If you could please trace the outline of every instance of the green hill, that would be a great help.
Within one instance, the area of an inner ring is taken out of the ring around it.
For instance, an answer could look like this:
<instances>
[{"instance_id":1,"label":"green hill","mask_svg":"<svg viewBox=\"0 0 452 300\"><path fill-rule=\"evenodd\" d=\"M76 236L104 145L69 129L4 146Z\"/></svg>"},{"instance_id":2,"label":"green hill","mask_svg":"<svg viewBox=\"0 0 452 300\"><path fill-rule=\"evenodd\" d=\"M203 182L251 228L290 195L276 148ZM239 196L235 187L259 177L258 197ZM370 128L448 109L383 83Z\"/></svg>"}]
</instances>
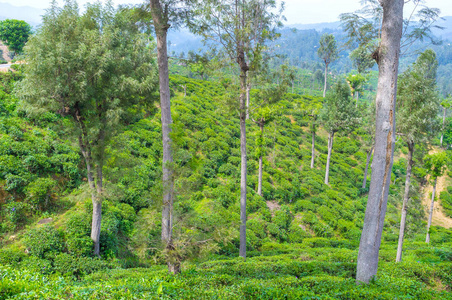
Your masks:
<instances>
[{"instance_id":1,"label":"green hill","mask_svg":"<svg viewBox=\"0 0 452 300\"><path fill-rule=\"evenodd\" d=\"M238 115L224 105L230 100L223 83L197 80L175 75L171 76L176 191L174 232L178 258L183 262L182 275L172 276L167 274L160 245L161 149L160 113L156 106L135 107L136 115L115 139L109 149L104 171L106 180L101 235L101 259L91 257L90 223L92 207L82 160L70 133L58 135L66 120L53 114L45 114L36 119L27 118L10 93L16 75L2 75L0 146L0 205L1 211L0 298L31 299L161 299L447 299L452 285L451 230L433 227L430 247L424 244L425 218L421 202L420 185L424 181L421 160L414 172L414 192L409 212L405 261L401 264L394 264L405 165L403 145L398 143L390 193L378 279L368 286L355 286L354 279L357 251L367 198L366 189L361 189L366 158L362 143L363 129L335 138L329 185L323 184L327 150L327 135L320 129L316 142L317 157L314 170L310 168L311 151L309 121L301 109L315 98L308 95L287 94L280 103L283 113L265 128L264 184L262 197L256 193L258 164L256 142L260 130L250 120L247 125L248 159L247 245L249 258L245 262L238 258L240 164ZM38 221L46 218L51 223L40 225ZM427 149L418 149L420 158Z\"/></svg>"}]
</instances>

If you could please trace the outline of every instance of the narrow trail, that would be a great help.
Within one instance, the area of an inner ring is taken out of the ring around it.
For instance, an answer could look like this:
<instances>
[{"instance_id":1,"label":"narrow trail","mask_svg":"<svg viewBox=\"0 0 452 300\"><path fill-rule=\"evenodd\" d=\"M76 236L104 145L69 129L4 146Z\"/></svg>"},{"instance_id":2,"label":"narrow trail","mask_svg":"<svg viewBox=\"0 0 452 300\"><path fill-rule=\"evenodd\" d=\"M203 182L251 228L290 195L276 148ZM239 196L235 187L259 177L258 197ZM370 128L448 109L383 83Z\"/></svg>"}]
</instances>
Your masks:
<instances>
[{"instance_id":1,"label":"narrow trail","mask_svg":"<svg viewBox=\"0 0 452 300\"><path fill-rule=\"evenodd\" d=\"M441 192L447 190L447 174L437 178L437 184L435 196L435 202L433 211L432 224L434 226L440 226L448 229L452 228L452 218L447 217L444 213L439 196ZM431 194L433 189L432 185L428 183L423 190L424 195L423 196L422 204L425 210L428 219L431 202ZM430 155L439 151L436 149L434 149L429 152Z\"/></svg>"}]
</instances>

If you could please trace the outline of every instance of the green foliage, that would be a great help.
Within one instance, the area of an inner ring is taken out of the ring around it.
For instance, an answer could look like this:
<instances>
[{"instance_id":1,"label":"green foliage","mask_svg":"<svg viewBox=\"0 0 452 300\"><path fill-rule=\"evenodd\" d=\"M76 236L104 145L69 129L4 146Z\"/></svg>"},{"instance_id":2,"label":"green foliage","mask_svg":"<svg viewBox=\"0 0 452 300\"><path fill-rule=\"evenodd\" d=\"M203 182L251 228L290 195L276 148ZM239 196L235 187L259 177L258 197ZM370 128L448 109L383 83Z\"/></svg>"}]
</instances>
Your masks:
<instances>
[{"instance_id":1,"label":"green foliage","mask_svg":"<svg viewBox=\"0 0 452 300\"><path fill-rule=\"evenodd\" d=\"M24 242L30 254L35 256L39 258L47 258L55 255L62 250L64 246L62 236L60 232L56 230L52 225L46 225L41 227L36 228L29 231L26 236Z\"/></svg>"},{"instance_id":2,"label":"green foliage","mask_svg":"<svg viewBox=\"0 0 452 300\"><path fill-rule=\"evenodd\" d=\"M435 179L443 174L445 170L447 164L448 158L446 152L442 151L442 152L435 153L427 155L424 157L424 161L425 167L428 171L434 180Z\"/></svg>"},{"instance_id":3,"label":"green foliage","mask_svg":"<svg viewBox=\"0 0 452 300\"><path fill-rule=\"evenodd\" d=\"M356 285L355 278L357 248L345 242L318 238L307 239L301 244L290 244L267 243L262 246L263 251L256 256L250 255L245 262L241 259L213 259L200 263L187 265L181 274L175 277L168 274L164 266L157 266L127 270L123 269L108 269L82 276L75 280L58 276L44 275L25 269L16 270L10 267L0 267L0 296L6 298L33 299L39 297L53 299L63 298L69 294L76 299L120 298L127 299L143 298L150 299L170 298L187 299L210 299L214 298L229 299L296 299L300 298L325 299L452 299L448 290L452 282L448 248L436 248L420 243L406 243L406 254L403 263L396 263L391 260L381 259L378 277L370 285ZM69 255L58 255L58 269L69 274L78 276L85 265L87 273L92 271L99 265L96 259L86 259L92 266L73 260ZM382 255L396 253L396 244L382 246ZM424 261L427 256L430 260Z\"/></svg>"},{"instance_id":4,"label":"green foliage","mask_svg":"<svg viewBox=\"0 0 452 300\"><path fill-rule=\"evenodd\" d=\"M15 53L21 53L28 39L32 32L32 29L30 25L24 21L11 19L7 19L0 22L0 40L2 40L4 44L8 46L9 50Z\"/></svg>"},{"instance_id":5,"label":"green foliage","mask_svg":"<svg viewBox=\"0 0 452 300\"><path fill-rule=\"evenodd\" d=\"M328 94L327 96L320 116L323 124L328 133L332 133L340 131L351 132L359 123L359 119L358 114L352 99L351 98L351 94L349 86L341 80L333 87L333 91Z\"/></svg>"},{"instance_id":6,"label":"green foliage","mask_svg":"<svg viewBox=\"0 0 452 300\"><path fill-rule=\"evenodd\" d=\"M338 59L338 51L336 41L334 36L335 35L326 33L321 36L319 43L319 47L317 51L317 53L319 57L325 64L327 66L331 63Z\"/></svg>"},{"instance_id":7,"label":"green foliage","mask_svg":"<svg viewBox=\"0 0 452 300\"><path fill-rule=\"evenodd\" d=\"M61 253L56 255L54 259L54 265L53 270L57 273L62 275L66 275L75 276L78 278L93 273L97 271L105 271L109 267L108 263L97 258L85 257L75 257L65 253Z\"/></svg>"},{"instance_id":8,"label":"green foliage","mask_svg":"<svg viewBox=\"0 0 452 300\"><path fill-rule=\"evenodd\" d=\"M401 75L398 84L398 90L397 113L396 117L398 121L397 129L404 141L410 144L418 144L427 142L437 135L435 134L439 129L439 124L436 118L440 101L436 85L436 72L438 63L435 52L431 50L427 50L421 54L413 65Z\"/></svg>"},{"instance_id":9,"label":"green foliage","mask_svg":"<svg viewBox=\"0 0 452 300\"><path fill-rule=\"evenodd\" d=\"M74 256L90 256L92 252L93 244L89 234L90 233L91 221L89 214L83 212L79 212L69 217L66 223L65 236L67 252Z\"/></svg>"}]
</instances>

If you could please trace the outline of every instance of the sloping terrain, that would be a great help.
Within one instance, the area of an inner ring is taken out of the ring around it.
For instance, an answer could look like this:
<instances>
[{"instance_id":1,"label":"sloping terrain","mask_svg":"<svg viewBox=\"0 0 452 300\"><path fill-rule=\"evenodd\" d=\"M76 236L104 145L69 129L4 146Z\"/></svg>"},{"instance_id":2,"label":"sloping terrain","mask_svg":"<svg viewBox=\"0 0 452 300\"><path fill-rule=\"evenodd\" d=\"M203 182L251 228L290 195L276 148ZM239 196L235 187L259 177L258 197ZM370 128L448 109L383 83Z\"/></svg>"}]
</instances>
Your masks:
<instances>
[{"instance_id":1,"label":"sloping terrain","mask_svg":"<svg viewBox=\"0 0 452 300\"><path fill-rule=\"evenodd\" d=\"M263 197L257 195L258 146L259 128L250 121L247 125L248 158L247 261L238 258L239 186L240 162L238 117L225 88L226 83L207 82L174 75L171 79L175 168L176 172L175 237L182 259L182 275L168 276L158 242L160 235L161 153L160 113L154 105L135 108L136 115L109 146L105 171L105 194L101 233L101 260L91 256L90 223L92 210L82 160L68 128L60 126L65 119L50 113L36 119L25 118L10 93L12 85L5 84L0 104L0 203L1 209L0 298L33 299L291 299L359 299L368 298L391 299L448 299L452 279L450 243L452 232L436 226L432 234L430 247L421 242L425 234L425 217L420 197L414 197L408 218L406 250L403 264L394 264L405 163L402 157L395 164L380 258L381 266L378 280L368 286L357 286L354 281L358 243L367 199L366 189L361 189L366 157L362 144L363 134L360 129L346 135L337 135L334 143L329 186L323 184L327 150L327 134L319 127L317 139L315 169L310 168L311 142L310 121L301 110L315 97L287 94L279 104L284 111L265 127ZM39 220L50 218L51 223L39 225ZM397 151L404 151L399 144Z\"/></svg>"}]
</instances>

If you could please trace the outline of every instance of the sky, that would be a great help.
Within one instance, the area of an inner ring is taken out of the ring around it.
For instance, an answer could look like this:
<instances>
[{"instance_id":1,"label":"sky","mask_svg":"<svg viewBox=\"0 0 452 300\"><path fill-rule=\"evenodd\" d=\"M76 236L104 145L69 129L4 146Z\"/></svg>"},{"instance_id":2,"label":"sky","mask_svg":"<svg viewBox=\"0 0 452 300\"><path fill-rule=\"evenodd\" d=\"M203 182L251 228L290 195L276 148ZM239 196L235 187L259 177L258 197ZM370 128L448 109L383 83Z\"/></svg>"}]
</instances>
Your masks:
<instances>
[{"instance_id":1,"label":"sky","mask_svg":"<svg viewBox=\"0 0 452 300\"><path fill-rule=\"evenodd\" d=\"M285 0L286 6L285 12L283 13L287 19L287 24L306 24L328 22L333 22L338 20L338 16L342 13L348 12L352 12L360 8L360 0ZM49 7L50 0L0 0L0 2L5 2L17 6L29 6L44 9ZM430 7L440 8L443 16L452 16L452 0L426 0L425 3ZM114 5L125 4L137 4L142 3L146 0L114 0ZM78 2L81 6L88 2L93 2L89 0L78 0Z\"/></svg>"}]
</instances>

